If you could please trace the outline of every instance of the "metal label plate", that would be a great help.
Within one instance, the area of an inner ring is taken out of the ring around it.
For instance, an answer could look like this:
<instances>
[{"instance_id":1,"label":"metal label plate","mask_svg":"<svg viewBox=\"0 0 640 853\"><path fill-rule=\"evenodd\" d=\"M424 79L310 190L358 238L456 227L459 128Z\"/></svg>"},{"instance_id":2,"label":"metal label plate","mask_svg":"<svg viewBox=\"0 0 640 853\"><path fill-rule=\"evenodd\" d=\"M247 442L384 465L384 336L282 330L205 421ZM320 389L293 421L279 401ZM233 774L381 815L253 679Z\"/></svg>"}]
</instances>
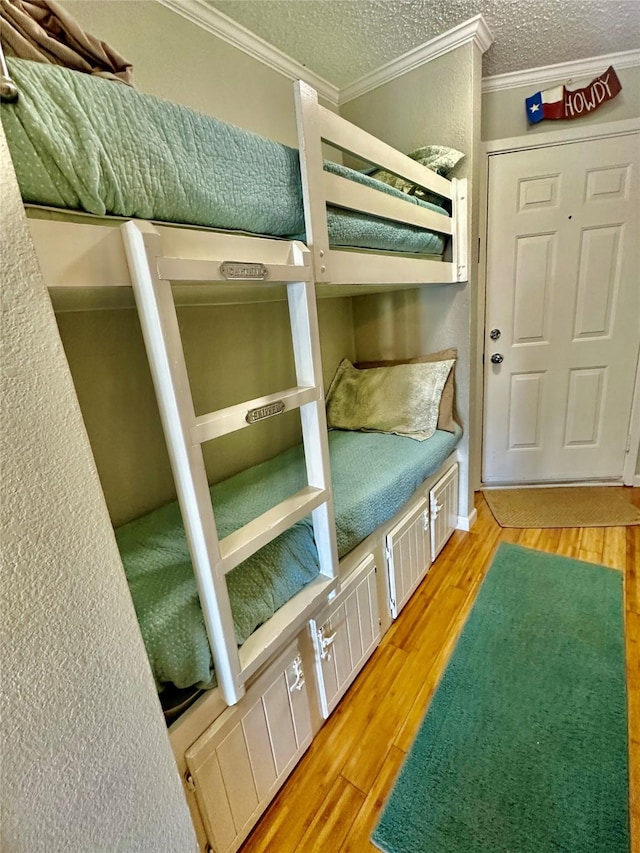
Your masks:
<instances>
[{"instance_id":1,"label":"metal label plate","mask_svg":"<svg viewBox=\"0 0 640 853\"><path fill-rule=\"evenodd\" d=\"M283 413L285 410L285 403L282 401L277 401L271 404L250 410L247 413L245 419L247 423L252 424L267 418Z\"/></svg>"},{"instance_id":2,"label":"metal label plate","mask_svg":"<svg viewBox=\"0 0 640 853\"><path fill-rule=\"evenodd\" d=\"M268 269L264 264L257 262L243 262L225 261L220 264L220 273L226 280L265 280L268 276Z\"/></svg>"}]
</instances>

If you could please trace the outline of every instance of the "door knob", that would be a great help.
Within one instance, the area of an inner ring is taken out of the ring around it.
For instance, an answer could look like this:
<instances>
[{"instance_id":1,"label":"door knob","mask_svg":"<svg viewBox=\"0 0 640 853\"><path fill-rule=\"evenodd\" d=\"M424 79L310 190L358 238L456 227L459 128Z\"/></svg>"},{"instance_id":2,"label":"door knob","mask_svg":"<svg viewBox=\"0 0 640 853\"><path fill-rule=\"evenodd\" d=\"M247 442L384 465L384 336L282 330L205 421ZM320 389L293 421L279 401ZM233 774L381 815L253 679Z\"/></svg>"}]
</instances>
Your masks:
<instances>
[{"instance_id":1,"label":"door knob","mask_svg":"<svg viewBox=\"0 0 640 853\"><path fill-rule=\"evenodd\" d=\"M504 360L504 358L502 354L498 353L495 353L491 355L490 360L493 364L501 364Z\"/></svg>"}]
</instances>

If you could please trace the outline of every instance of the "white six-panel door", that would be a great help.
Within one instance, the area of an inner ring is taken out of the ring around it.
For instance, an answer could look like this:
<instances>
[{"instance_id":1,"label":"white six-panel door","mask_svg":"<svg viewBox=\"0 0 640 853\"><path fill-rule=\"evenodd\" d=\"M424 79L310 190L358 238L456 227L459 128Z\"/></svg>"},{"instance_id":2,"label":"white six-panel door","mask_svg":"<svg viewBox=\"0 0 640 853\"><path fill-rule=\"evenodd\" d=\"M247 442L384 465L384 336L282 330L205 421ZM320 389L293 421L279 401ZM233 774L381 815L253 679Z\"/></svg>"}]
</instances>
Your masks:
<instances>
[{"instance_id":1,"label":"white six-panel door","mask_svg":"<svg viewBox=\"0 0 640 853\"><path fill-rule=\"evenodd\" d=\"M488 483L542 482L622 478L640 339L639 134L629 135L508 153L489 157L485 371L485 404L483 442L483 482Z\"/></svg>"}]
</instances>

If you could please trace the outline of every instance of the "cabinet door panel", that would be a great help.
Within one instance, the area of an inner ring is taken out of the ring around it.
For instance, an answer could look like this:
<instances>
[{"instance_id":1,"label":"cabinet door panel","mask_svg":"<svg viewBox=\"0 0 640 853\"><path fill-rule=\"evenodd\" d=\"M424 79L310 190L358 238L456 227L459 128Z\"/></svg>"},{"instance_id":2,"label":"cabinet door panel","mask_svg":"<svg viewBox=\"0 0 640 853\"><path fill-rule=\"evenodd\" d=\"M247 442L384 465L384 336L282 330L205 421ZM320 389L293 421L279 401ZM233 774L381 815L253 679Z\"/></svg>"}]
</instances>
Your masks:
<instances>
[{"instance_id":1,"label":"cabinet door panel","mask_svg":"<svg viewBox=\"0 0 640 853\"><path fill-rule=\"evenodd\" d=\"M431 547L431 556L434 561L457 526L458 508L458 465L456 462L430 490Z\"/></svg>"},{"instance_id":2,"label":"cabinet door panel","mask_svg":"<svg viewBox=\"0 0 640 853\"><path fill-rule=\"evenodd\" d=\"M208 839L216 853L232 853L237 850L248 833L311 741L311 717L307 688L298 645L295 641L250 687L239 703L226 709L184 754Z\"/></svg>"},{"instance_id":3,"label":"cabinet door panel","mask_svg":"<svg viewBox=\"0 0 640 853\"><path fill-rule=\"evenodd\" d=\"M387 567L389 578L390 600L390 610L395 619L427 572L431 563L430 552L430 539L428 503L424 498L415 504L389 533L386 538Z\"/></svg>"},{"instance_id":4,"label":"cabinet door panel","mask_svg":"<svg viewBox=\"0 0 640 853\"><path fill-rule=\"evenodd\" d=\"M332 604L317 619L310 621L316 656L316 671L322 716L328 717L377 645L380 638L380 632L375 578L376 568L373 556L369 555L354 571L350 579Z\"/></svg>"}]
</instances>

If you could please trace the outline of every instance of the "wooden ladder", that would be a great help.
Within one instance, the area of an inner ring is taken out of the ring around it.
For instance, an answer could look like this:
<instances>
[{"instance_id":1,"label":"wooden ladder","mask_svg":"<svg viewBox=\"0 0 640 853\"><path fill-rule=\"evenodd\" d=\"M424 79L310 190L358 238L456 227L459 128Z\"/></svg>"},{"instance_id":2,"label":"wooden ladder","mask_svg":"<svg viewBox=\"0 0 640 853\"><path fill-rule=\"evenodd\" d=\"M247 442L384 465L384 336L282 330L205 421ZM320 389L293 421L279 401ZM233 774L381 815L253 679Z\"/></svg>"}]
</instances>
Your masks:
<instances>
[{"instance_id":1,"label":"wooden ladder","mask_svg":"<svg viewBox=\"0 0 640 853\"><path fill-rule=\"evenodd\" d=\"M300 243L283 244L291 250L284 263L228 262L217 257L204 259L163 257L161 232L147 222L131 220L121 227L122 236L189 547L218 683L227 704L235 704L245 692L245 682L273 652L285 627L281 616L275 633L263 632L263 640L250 644L251 652L241 655L237 646L225 575L240 563L310 513L320 564L320 577L286 606L288 626L298 627L337 585L337 554L315 294L307 252ZM297 386L203 415L195 414L171 284L235 281L239 284L265 279L286 283ZM297 407L300 411L308 486L221 540L218 536L201 444L268 417ZM211 238L224 241L218 234Z\"/></svg>"}]
</instances>

